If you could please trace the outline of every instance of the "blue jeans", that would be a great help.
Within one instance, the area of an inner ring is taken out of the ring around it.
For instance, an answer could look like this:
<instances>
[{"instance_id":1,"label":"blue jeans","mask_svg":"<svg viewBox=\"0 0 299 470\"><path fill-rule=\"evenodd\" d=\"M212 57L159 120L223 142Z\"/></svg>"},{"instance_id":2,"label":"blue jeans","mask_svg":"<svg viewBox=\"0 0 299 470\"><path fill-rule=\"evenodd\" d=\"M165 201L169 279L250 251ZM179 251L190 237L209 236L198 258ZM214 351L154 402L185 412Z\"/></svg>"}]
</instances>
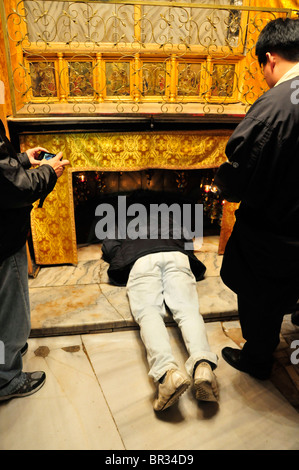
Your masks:
<instances>
[{"instance_id":1,"label":"blue jeans","mask_svg":"<svg viewBox=\"0 0 299 470\"><path fill-rule=\"evenodd\" d=\"M21 350L27 341L30 331L30 310L28 280L28 268L27 263L26 244L24 247L16 253L5 260L0 266L0 338L2 349L2 353L0 359L0 396L4 396L13 392L23 385L26 376L22 371L22 361Z\"/></svg>"},{"instance_id":2,"label":"blue jeans","mask_svg":"<svg viewBox=\"0 0 299 470\"><path fill-rule=\"evenodd\" d=\"M133 317L139 325L141 337L147 352L147 357L150 368L149 375L157 382L167 370L178 367L172 352L168 335L164 320L166 312L166 305L170 310L181 331L189 357L185 365L187 373L192 377L195 364L201 360L207 360L216 367L218 359L216 354L211 351L209 344L203 319L199 311L199 304L195 278L190 268L188 256L180 252L160 252L141 257L135 263L131 271L127 285L127 292Z\"/></svg>"}]
</instances>

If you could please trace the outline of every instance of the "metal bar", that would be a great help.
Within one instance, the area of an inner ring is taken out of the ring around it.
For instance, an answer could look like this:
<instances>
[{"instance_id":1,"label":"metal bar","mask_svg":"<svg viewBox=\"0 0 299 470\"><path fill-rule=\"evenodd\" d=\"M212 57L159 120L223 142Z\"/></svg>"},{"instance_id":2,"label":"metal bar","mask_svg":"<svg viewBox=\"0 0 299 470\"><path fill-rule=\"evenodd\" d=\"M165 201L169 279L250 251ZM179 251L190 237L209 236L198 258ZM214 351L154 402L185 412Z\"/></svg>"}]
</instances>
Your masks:
<instances>
[{"instance_id":1,"label":"metal bar","mask_svg":"<svg viewBox=\"0 0 299 470\"><path fill-rule=\"evenodd\" d=\"M6 13L4 4L4 0L0 0L0 11L1 19L3 34L5 50L6 61L8 70L8 80L10 92L10 96L12 108L13 115L15 118L17 111L14 85L13 80L13 74L11 58L10 51L9 36L6 17Z\"/></svg>"},{"instance_id":2,"label":"metal bar","mask_svg":"<svg viewBox=\"0 0 299 470\"><path fill-rule=\"evenodd\" d=\"M170 1L158 0L85 0L69 0L69 3L94 3L129 5L138 5L159 6L178 7L189 8L208 9L219 10L254 11L269 12L286 13L289 15L298 10L296 10L289 8L261 7L230 5L213 4L213 5L208 4L196 3L184 3L179 1L177 2L169 0ZM60 2L64 2L67 0L54 0ZM37 1L35 0L26 0L29 1Z\"/></svg>"}]
</instances>

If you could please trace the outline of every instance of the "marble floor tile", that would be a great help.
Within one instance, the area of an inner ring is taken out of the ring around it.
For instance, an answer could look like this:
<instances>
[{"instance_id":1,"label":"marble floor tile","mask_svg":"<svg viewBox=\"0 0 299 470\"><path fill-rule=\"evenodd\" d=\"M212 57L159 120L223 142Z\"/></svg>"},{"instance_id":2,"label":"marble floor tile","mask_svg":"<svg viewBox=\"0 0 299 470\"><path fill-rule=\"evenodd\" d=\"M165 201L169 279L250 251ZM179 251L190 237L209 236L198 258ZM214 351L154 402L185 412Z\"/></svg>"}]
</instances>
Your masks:
<instances>
[{"instance_id":1,"label":"marble floor tile","mask_svg":"<svg viewBox=\"0 0 299 470\"><path fill-rule=\"evenodd\" d=\"M68 336L68 337L29 339L29 351L24 358L24 371L45 370L47 377L45 385L36 393L29 397L16 399L0 404L0 450L77 450L124 449L123 444L106 401L90 363L84 351L80 336Z\"/></svg>"},{"instance_id":2,"label":"marble floor tile","mask_svg":"<svg viewBox=\"0 0 299 470\"><path fill-rule=\"evenodd\" d=\"M88 285L79 285L59 287L30 288L31 317L31 326L32 324L31 336L45 336L53 334L62 334L80 332L98 331L100 324L100 329L111 329L115 327L123 327L127 325L124 319L110 303L102 292L100 285L94 284Z\"/></svg>"},{"instance_id":3,"label":"marble floor tile","mask_svg":"<svg viewBox=\"0 0 299 470\"><path fill-rule=\"evenodd\" d=\"M237 299L235 294L230 289L225 286L220 277L208 276L197 284L197 289L199 300L200 311L204 318L209 319L218 319L231 318L237 316L238 311L237 306Z\"/></svg>"},{"instance_id":4,"label":"marble floor tile","mask_svg":"<svg viewBox=\"0 0 299 470\"><path fill-rule=\"evenodd\" d=\"M130 307L125 287L114 286L108 283L109 284L101 284L101 290L103 294L109 303L119 314L126 323L126 326L132 326L136 327L136 324L131 313Z\"/></svg>"},{"instance_id":5,"label":"marble floor tile","mask_svg":"<svg viewBox=\"0 0 299 470\"><path fill-rule=\"evenodd\" d=\"M205 277L218 276L219 278L220 274L220 271L222 263L223 256L216 254L218 253L208 252L197 252L199 253L195 253L196 257L206 266L206 270Z\"/></svg>"},{"instance_id":6,"label":"marble floor tile","mask_svg":"<svg viewBox=\"0 0 299 470\"><path fill-rule=\"evenodd\" d=\"M299 449L298 431L299 415L278 391L270 381L261 382L237 371L220 359L216 373L220 390L220 399L219 404L196 402L191 388L182 396L177 404L161 413L154 412L152 406L155 393L155 386L147 375L148 368L144 348L137 331L123 331L110 334L84 335L83 341L124 443L126 449L172 450L231 449L250 450ZM233 342L225 335L219 322L206 324L211 348L221 357L220 350L225 346L234 346ZM176 358L182 369L187 356L179 333L176 328L168 328L171 344Z\"/></svg>"},{"instance_id":7,"label":"marble floor tile","mask_svg":"<svg viewBox=\"0 0 299 470\"><path fill-rule=\"evenodd\" d=\"M101 259L102 253L101 249L101 245L100 243L98 244L79 245L77 250L78 256L78 261L92 260L96 260Z\"/></svg>"},{"instance_id":8,"label":"marble floor tile","mask_svg":"<svg viewBox=\"0 0 299 470\"><path fill-rule=\"evenodd\" d=\"M77 266L69 265L42 267L37 277L29 280L29 288L48 287L52 287L76 285L81 285L98 284L102 282L108 282L107 270L108 266L103 260L87 260L83 261L79 261Z\"/></svg>"}]
</instances>

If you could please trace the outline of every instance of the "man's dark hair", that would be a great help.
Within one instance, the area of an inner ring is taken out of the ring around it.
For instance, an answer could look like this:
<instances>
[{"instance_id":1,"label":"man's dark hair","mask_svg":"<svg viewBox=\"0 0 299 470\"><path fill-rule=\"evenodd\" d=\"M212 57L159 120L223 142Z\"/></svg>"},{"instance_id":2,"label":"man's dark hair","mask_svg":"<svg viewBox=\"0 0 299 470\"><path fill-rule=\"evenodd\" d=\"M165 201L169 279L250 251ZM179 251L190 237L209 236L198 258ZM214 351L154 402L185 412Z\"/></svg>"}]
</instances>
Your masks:
<instances>
[{"instance_id":1,"label":"man's dark hair","mask_svg":"<svg viewBox=\"0 0 299 470\"><path fill-rule=\"evenodd\" d=\"M256 45L256 53L260 65L265 65L267 62L266 52L276 53L288 61L293 62L299 62L299 19L279 18L278 19L270 21L262 31Z\"/></svg>"}]
</instances>

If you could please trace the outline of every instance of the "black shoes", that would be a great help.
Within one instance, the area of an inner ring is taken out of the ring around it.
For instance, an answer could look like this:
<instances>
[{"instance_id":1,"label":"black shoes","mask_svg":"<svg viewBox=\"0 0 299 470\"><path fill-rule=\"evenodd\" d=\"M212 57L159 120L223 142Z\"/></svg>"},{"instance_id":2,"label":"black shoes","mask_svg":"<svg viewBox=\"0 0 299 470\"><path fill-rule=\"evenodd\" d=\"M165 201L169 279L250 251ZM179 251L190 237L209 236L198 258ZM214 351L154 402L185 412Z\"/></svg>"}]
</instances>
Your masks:
<instances>
[{"instance_id":1,"label":"black shoes","mask_svg":"<svg viewBox=\"0 0 299 470\"><path fill-rule=\"evenodd\" d=\"M226 347L222 351L222 356L226 362L236 369L240 371L245 372L254 377L260 380L265 380L270 378L271 374L272 365L260 366L258 367L250 363L242 358L242 350Z\"/></svg>"}]
</instances>

